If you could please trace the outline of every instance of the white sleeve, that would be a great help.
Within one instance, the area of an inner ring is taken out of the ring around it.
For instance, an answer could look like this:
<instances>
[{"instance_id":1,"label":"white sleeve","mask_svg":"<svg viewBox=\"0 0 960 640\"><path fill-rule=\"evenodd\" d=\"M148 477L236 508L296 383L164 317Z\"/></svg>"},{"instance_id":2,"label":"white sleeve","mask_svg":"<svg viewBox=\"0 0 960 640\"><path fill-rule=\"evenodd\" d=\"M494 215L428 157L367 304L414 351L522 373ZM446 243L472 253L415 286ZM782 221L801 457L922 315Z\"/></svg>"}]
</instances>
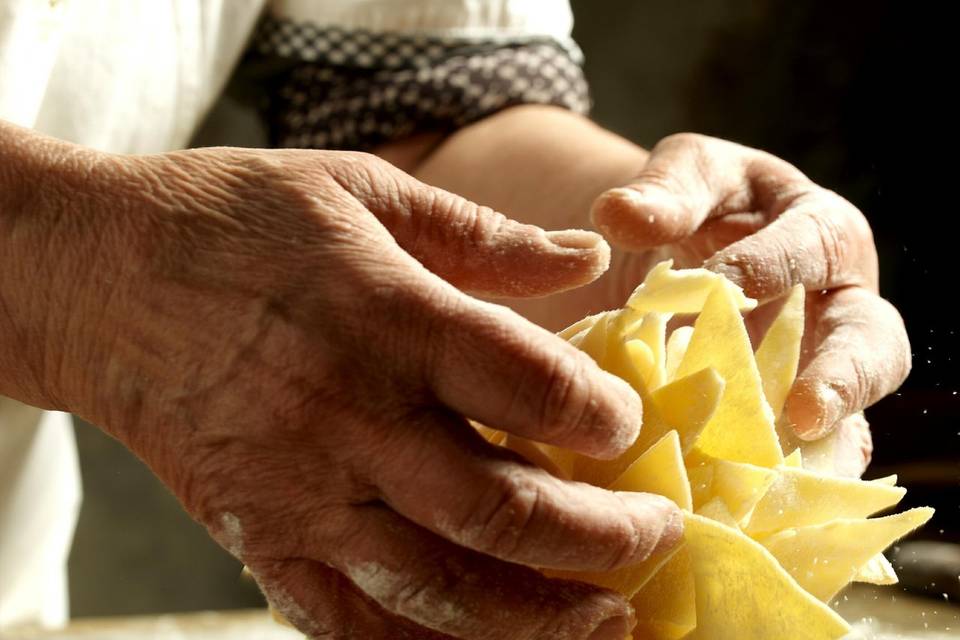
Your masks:
<instances>
[{"instance_id":1,"label":"white sleeve","mask_svg":"<svg viewBox=\"0 0 960 640\"><path fill-rule=\"evenodd\" d=\"M0 0L0 118L25 127L33 126L43 100L51 72L58 55L64 28L64 8L58 3L44 3L27 0Z\"/></svg>"},{"instance_id":2,"label":"white sleeve","mask_svg":"<svg viewBox=\"0 0 960 640\"><path fill-rule=\"evenodd\" d=\"M410 32L470 38L517 37L548 37L562 42L569 39L573 23L573 16L568 0L409 0L401 2L392 0L271 0L270 11L277 17L301 22L308 21L322 27L335 26L347 29L364 29L375 32L386 31Z\"/></svg>"},{"instance_id":3,"label":"white sleeve","mask_svg":"<svg viewBox=\"0 0 960 640\"><path fill-rule=\"evenodd\" d=\"M72 422L68 413L46 412L0 396L0 631L21 625L60 626L68 620L66 567L81 500L80 478Z\"/></svg>"}]
</instances>

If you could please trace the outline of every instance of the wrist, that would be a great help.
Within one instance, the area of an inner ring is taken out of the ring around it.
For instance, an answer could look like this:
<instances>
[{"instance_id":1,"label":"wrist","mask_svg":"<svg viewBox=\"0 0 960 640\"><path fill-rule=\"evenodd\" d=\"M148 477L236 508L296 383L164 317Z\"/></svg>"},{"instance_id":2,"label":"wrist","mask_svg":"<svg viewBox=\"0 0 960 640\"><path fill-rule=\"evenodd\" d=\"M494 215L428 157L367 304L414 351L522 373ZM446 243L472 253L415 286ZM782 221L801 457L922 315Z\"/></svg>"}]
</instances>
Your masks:
<instances>
[{"instance_id":1,"label":"wrist","mask_svg":"<svg viewBox=\"0 0 960 640\"><path fill-rule=\"evenodd\" d=\"M0 122L0 318L0 393L40 407L72 411L78 402L78 373L87 363L92 367L90 343L76 340L78 334L88 334L97 331L91 310L96 306L89 293L97 284L98 255L108 244L102 224L105 186L100 166L109 156Z\"/></svg>"}]
</instances>

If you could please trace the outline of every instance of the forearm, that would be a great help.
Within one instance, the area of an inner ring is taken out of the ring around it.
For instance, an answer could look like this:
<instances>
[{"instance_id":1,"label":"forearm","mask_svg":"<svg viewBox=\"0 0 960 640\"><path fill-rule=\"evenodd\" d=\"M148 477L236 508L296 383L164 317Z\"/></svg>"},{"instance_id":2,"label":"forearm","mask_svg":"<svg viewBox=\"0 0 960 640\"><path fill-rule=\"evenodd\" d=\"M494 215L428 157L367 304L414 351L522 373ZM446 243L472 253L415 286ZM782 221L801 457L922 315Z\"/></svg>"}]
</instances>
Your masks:
<instances>
[{"instance_id":1,"label":"forearm","mask_svg":"<svg viewBox=\"0 0 960 640\"><path fill-rule=\"evenodd\" d=\"M585 227L589 225L588 214L593 199L607 189L625 184L643 167L648 153L638 146L600 127L582 116L556 107L529 105L509 109L462 129L439 145L413 172L420 179L496 209L511 217L550 228Z\"/></svg>"}]
</instances>

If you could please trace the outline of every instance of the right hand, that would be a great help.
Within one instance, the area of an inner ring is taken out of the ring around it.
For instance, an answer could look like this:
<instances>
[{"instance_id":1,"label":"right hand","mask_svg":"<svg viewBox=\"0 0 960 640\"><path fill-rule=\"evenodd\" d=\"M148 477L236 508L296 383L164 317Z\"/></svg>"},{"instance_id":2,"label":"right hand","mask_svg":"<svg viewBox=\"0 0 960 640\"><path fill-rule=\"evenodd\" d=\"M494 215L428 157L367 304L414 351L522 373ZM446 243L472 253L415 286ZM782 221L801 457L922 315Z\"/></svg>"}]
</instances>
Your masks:
<instances>
[{"instance_id":1,"label":"right hand","mask_svg":"<svg viewBox=\"0 0 960 640\"><path fill-rule=\"evenodd\" d=\"M632 626L629 604L614 592L578 583L547 579L529 567L602 571L637 562L679 540L682 521L675 505L656 495L615 493L556 478L487 443L469 426L466 417L512 433L606 459L623 451L638 434L640 400L626 384L600 370L588 357L505 308L476 300L451 286L492 295L542 295L588 282L605 270L609 251L599 236L586 232L544 233L417 181L372 156L345 153L208 149L145 157L100 157L74 180L58 214L39 217L75 239L54 270L66 277L45 324L41 344L63 346L40 357L45 404L70 410L103 427L140 455L219 542L247 565L272 603L304 633L323 638L623 638Z\"/></svg>"},{"instance_id":2,"label":"right hand","mask_svg":"<svg viewBox=\"0 0 960 640\"><path fill-rule=\"evenodd\" d=\"M670 256L678 267L704 266L724 275L762 305L745 319L753 340L763 336L793 286L802 285L806 290L805 326L797 375L785 405L784 416L807 459L808 441L829 452L830 464L824 470L857 477L866 469L872 448L869 427L861 412L902 385L911 368L911 351L908 336L898 310L879 295L879 272L877 251L868 220L855 206L832 191L820 187L787 162L768 153L726 141L695 134L676 134L660 140L636 175L623 186L606 191L596 199L591 218L607 239L625 251L637 273L646 273L647 265Z\"/></svg>"}]
</instances>

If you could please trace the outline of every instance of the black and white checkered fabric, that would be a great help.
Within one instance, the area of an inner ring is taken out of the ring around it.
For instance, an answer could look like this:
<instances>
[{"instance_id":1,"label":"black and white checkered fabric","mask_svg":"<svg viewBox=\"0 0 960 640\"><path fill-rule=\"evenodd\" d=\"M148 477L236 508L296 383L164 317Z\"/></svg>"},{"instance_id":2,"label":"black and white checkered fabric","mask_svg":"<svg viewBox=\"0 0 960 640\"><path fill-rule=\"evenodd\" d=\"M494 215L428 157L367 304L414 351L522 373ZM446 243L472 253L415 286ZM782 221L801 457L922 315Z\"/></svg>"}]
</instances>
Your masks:
<instances>
[{"instance_id":1,"label":"black and white checkered fabric","mask_svg":"<svg viewBox=\"0 0 960 640\"><path fill-rule=\"evenodd\" d=\"M590 107L587 86L578 62L578 51L551 39L541 38L516 41L463 39L323 27L267 17L261 24L254 42L254 53L264 59L279 59L278 70L265 80L271 84L265 112L274 146L361 150L420 131L451 131L509 106L532 103L557 105L584 114Z\"/></svg>"}]
</instances>

